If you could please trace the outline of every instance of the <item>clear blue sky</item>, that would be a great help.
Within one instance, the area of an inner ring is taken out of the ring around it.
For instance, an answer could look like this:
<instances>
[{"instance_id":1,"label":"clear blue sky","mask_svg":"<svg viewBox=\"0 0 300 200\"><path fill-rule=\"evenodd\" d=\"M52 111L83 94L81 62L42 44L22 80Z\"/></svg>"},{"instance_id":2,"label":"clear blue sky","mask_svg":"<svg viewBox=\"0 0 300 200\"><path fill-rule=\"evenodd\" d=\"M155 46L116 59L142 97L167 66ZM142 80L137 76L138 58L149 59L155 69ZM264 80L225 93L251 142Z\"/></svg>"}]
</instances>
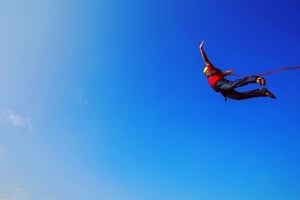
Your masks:
<instances>
[{"instance_id":1,"label":"clear blue sky","mask_svg":"<svg viewBox=\"0 0 300 200\"><path fill-rule=\"evenodd\" d=\"M257 0L245 1L189 0L185 1L155 0L150 1L128 0L79 1L63 0L28 1L13 0L0 3L0 175L0 200L77 200L88 199L123 200L300 200L300 145L299 126L300 117L299 70L287 71L267 76L267 87L277 96L277 100L260 98L243 101L224 101L222 96L211 89L202 73L203 64L198 47L201 40L206 40L205 49L211 61L221 69L234 69L236 73L247 74L260 73L281 67L300 65L300 4L295 0L263 1Z\"/></svg>"}]
</instances>

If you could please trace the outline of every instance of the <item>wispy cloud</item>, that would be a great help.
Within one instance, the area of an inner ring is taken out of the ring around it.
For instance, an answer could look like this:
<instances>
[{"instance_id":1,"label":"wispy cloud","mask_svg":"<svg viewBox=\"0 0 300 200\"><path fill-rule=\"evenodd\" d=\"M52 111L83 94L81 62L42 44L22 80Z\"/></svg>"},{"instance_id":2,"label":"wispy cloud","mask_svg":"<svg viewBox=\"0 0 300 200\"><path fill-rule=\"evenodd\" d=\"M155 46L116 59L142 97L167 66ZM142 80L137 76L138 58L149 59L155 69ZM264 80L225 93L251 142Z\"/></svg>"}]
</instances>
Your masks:
<instances>
[{"instance_id":1,"label":"wispy cloud","mask_svg":"<svg viewBox=\"0 0 300 200\"><path fill-rule=\"evenodd\" d=\"M0 194L0 200L27 200L31 199L31 193L26 191L23 189L19 187L9 187L8 189L7 187L5 191L2 191L2 194Z\"/></svg>"},{"instance_id":2,"label":"wispy cloud","mask_svg":"<svg viewBox=\"0 0 300 200\"><path fill-rule=\"evenodd\" d=\"M86 106L90 107L90 104L86 98L81 94L79 94L77 98L78 102Z\"/></svg>"},{"instance_id":3,"label":"wispy cloud","mask_svg":"<svg viewBox=\"0 0 300 200\"><path fill-rule=\"evenodd\" d=\"M31 130L32 128L31 123L29 118L25 117L19 115L14 113L14 112L7 108L3 108L1 109L0 110L0 122L3 122L8 124L14 127L27 128L25 129Z\"/></svg>"},{"instance_id":4,"label":"wispy cloud","mask_svg":"<svg viewBox=\"0 0 300 200\"><path fill-rule=\"evenodd\" d=\"M0 200L30 200L34 199L45 200L56 200L62 199L64 198L53 197L55 196L50 196L50 194L44 194L41 192L31 192L27 189L25 187L21 187L9 185L5 185L5 186L0 188Z\"/></svg>"}]
</instances>

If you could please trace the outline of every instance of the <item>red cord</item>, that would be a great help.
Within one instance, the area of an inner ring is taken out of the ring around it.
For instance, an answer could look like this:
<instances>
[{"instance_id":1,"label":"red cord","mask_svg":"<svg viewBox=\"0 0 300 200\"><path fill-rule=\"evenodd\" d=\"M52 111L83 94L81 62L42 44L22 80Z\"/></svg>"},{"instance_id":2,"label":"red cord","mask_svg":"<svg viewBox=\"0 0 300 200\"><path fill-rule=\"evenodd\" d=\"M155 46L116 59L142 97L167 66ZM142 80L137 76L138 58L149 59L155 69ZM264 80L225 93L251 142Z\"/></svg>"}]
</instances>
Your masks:
<instances>
[{"instance_id":1,"label":"red cord","mask_svg":"<svg viewBox=\"0 0 300 200\"><path fill-rule=\"evenodd\" d=\"M273 70L269 71L259 74L257 74L257 76L261 76L260 77L274 73L282 71L296 69L300 69L300 66L294 66L292 67L288 67L280 68ZM241 76L245 77L250 75L240 74L230 74L233 76L240 76L241 78Z\"/></svg>"}]
</instances>

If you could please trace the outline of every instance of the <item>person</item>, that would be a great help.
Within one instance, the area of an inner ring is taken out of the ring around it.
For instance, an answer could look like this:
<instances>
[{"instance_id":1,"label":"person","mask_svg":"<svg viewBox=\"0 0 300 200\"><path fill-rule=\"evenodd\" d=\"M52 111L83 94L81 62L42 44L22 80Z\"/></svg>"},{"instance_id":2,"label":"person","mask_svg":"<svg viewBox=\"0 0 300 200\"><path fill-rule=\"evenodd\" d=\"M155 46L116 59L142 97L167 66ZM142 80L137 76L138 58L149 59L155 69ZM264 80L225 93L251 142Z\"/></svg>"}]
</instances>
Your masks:
<instances>
[{"instance_id":1,"label":"person","mask_svg":"<svg viewBox=\"0 0 300 200\"><path fill-rule=\"evenodd\" d=\"M205 65L203 72L207 79L209 84L216 92L220 92L225 98L227 101L227 97L232 99L239 100L260 97L268 97L276 99L275 95L271 93L268 89L264 87L248 91L242 92L237 91L236 88L249 84L256 83L262 85L266 85L266 80L263 78L255 75L244 77L244 78L232 81L224 78L229 75L232 74L233 70L222 71L213 65L209 60L203 48L204 44L204 41L202 41L199 46L200 52L204 61Z\"/></svg>"}]
</instances>

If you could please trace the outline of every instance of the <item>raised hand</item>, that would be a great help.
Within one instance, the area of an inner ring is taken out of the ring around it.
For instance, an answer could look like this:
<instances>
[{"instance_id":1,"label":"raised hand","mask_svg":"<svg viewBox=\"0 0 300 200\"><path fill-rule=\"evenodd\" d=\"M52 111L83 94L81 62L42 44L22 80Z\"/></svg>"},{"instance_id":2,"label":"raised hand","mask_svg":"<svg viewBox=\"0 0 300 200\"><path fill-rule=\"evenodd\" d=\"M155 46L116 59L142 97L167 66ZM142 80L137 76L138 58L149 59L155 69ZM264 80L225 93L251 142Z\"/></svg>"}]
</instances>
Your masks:
<instances>
[{"instance_id":1,"label":"raised hand","mask_svg":"<svg viewBox=\"0 0 300 200\"><path fill-rule=\"evenodd\" d=\"M204 44L204 40L203 39L199 46L200 49L202 49Z\"/></svg>"}]
</instances>

